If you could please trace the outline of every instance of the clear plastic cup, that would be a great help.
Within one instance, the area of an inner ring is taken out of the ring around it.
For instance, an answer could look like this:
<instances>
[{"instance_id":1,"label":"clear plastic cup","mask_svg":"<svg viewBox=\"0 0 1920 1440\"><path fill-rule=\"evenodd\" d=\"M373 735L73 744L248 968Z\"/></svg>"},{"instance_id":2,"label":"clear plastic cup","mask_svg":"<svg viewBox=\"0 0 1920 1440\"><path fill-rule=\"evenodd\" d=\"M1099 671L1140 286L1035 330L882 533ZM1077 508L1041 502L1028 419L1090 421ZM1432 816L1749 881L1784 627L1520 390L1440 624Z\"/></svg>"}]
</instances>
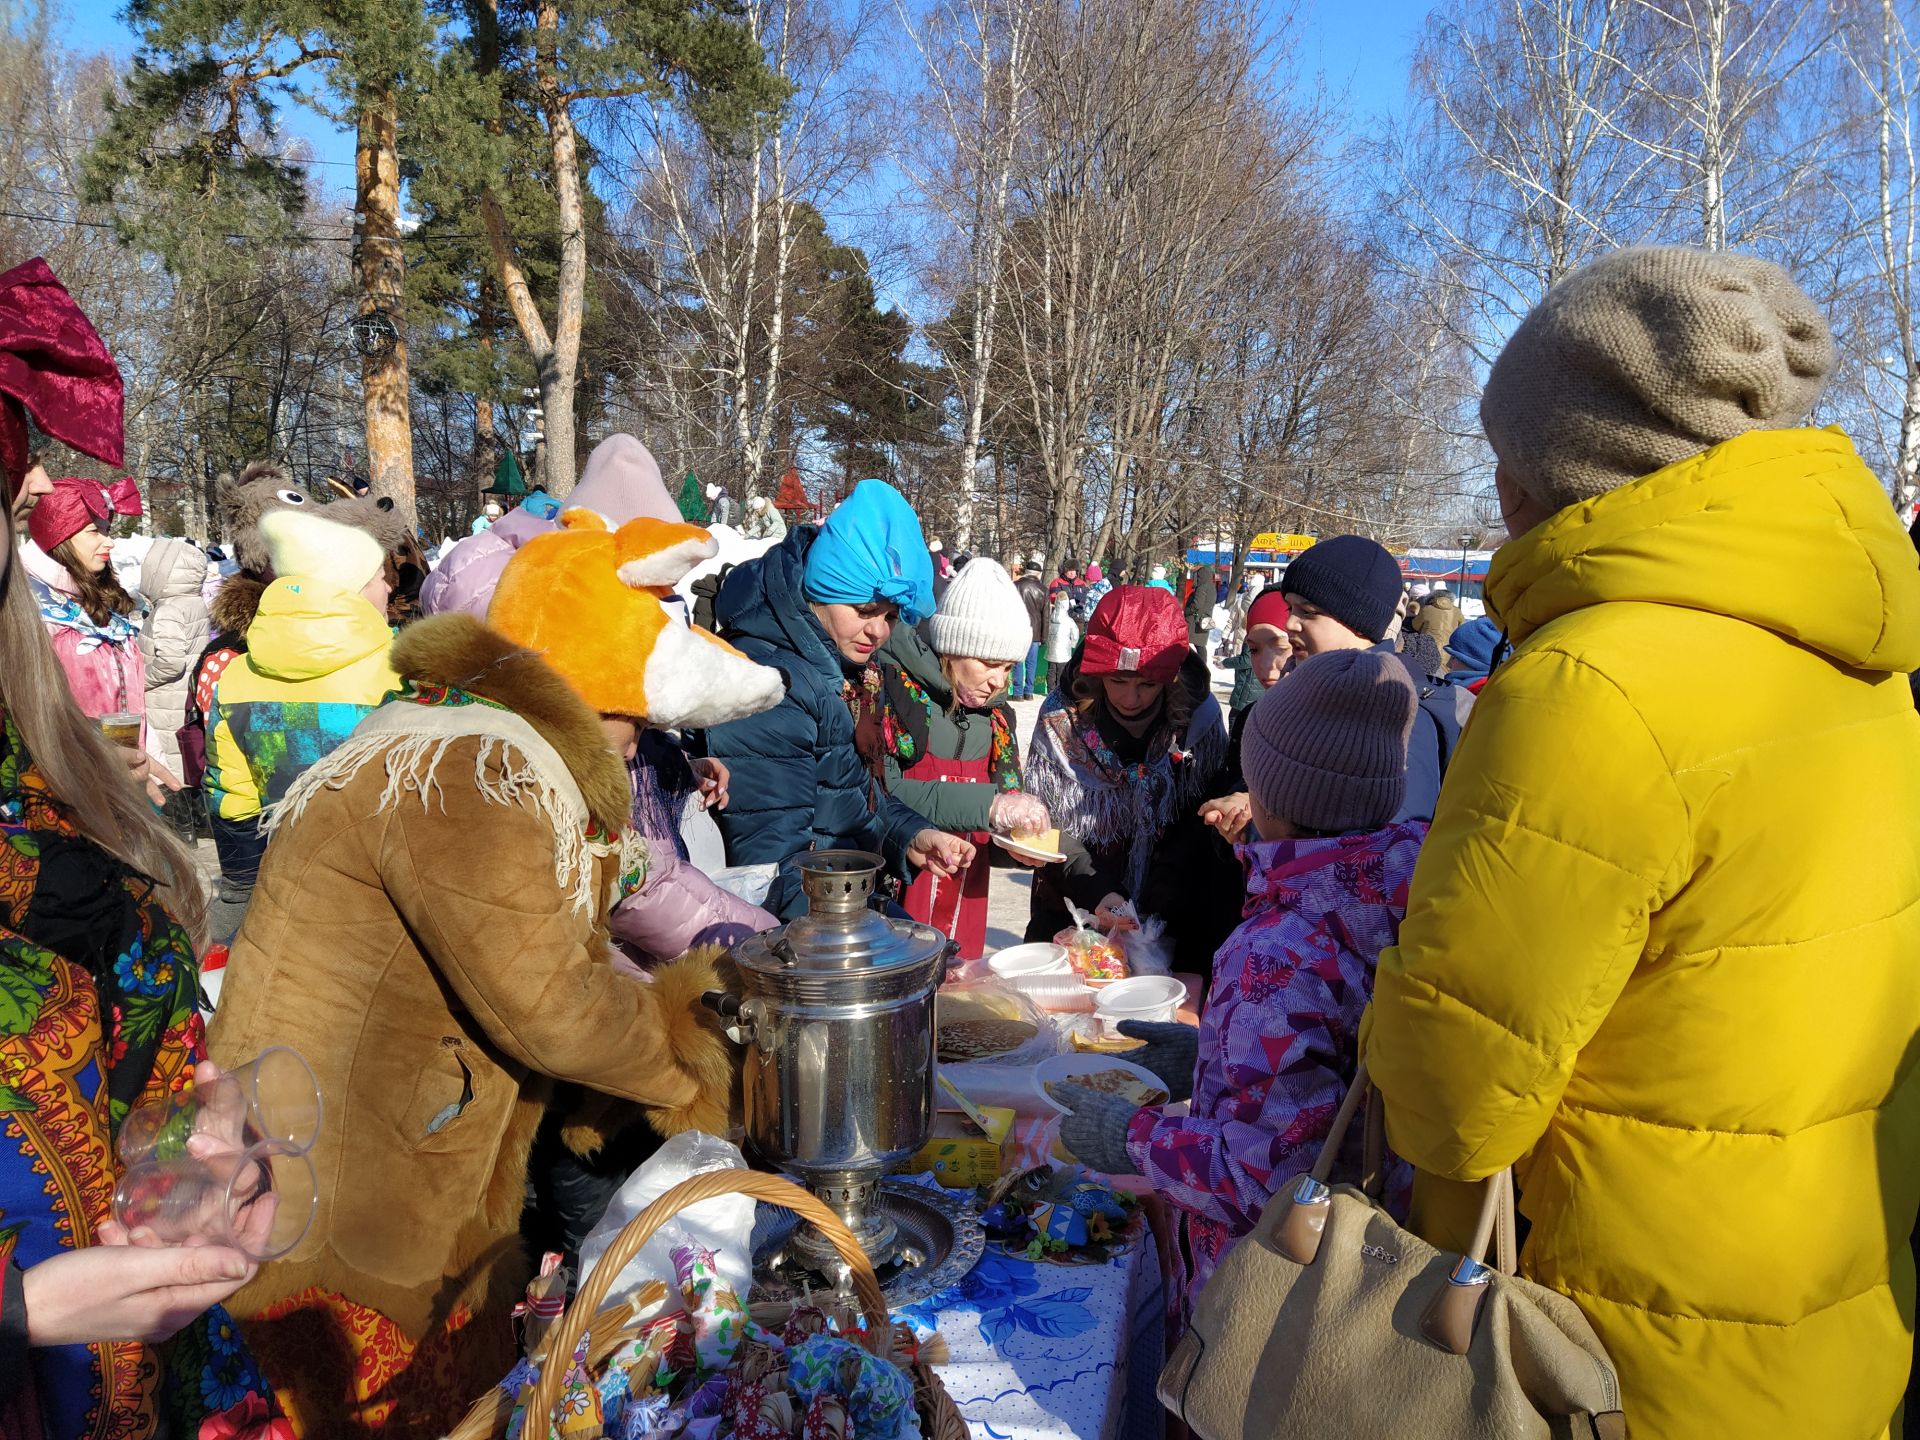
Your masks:
<instances>
[{"instance_id":1,"label":"clear plastic cup","mask_svg":"<svg viewBox=\"0 0 1920 1440\"><path fill-rule=\"evenodd\" d=\"M323 1105L314 1073L301 1056L288 1046L269 1047L251 1062L223 1073L218 1080L133 1109L122 1123L118 1145L121 1163L128 1168L151 1161L196 1158L212 1151L238 1151L271 1140L293 1153L306 1153L318 1137Z\"/></svg>"},{"instance_id":2,"label":"clear plastic cup","mask_svg":"<svg viewBox=\"0 0 1920 1440\"><path fill-rule=\"evenodd\" d=\"M126 748L136 749L140 747L144 716L139 712L115 712L98 717L97 724L104 735L113 743Z\"/></svg>"},{"instance_id":3,"label":"clear plastic cup","mask_svg":"<svg viewBox=\"0 0 1920 1440\"><path fill-rule=\"evenodd\" d=\"M290 1252L308 1232L317 1208L317 1182L311 1161L304 1152L292 1152L279 1142L265 1141L242 1150L189 1158L154 1160L126 1169L114 1191L113 1216L131 1233L141 1232L166 1245L228 1245L255 1261L272 1261Z\"/></svg>"}]
</instances>

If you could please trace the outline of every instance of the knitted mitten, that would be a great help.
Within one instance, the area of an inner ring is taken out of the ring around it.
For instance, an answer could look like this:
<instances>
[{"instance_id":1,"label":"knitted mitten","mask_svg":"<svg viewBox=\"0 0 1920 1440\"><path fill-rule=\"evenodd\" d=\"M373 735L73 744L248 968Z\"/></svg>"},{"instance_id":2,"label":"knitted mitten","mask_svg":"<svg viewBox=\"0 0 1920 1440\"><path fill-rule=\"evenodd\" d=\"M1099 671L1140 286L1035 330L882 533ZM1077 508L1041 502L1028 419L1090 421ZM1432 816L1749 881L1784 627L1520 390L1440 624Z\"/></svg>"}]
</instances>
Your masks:
<instances>
[{"instance_id":1,"label":"knitted mitten","mask_svg":"<svg viewBox=\"0 0 1920 1440\"><path fill-rule=\"evenodd\" d=\"M1061 1121L1061 1139L1068 1151L1093 1170L1112 1175L1140 1173L1127 1154L1126 1141L1130 1121L1139 1108L1121 1097L1064 1082L1050 1088L1056 1099L1073 1108Z\"/></svg>"},{"instance_id":2,"label":"knitted mitten","mask_svg":"<svg viewBox=\"0 0 1920 1440\"><path fill-rule=\"evenodd\" d=\"M1197 1056L1199 1027L1176 1022L1125 1021L1118 1025L1120 1035L1147 1042L1143 1047L1119 1053L1119 1058L1143 1067L1159 1077L1169 1090L1171 1101L1177 1102L1191 1099Z\"/></svg>"}]
</instances>

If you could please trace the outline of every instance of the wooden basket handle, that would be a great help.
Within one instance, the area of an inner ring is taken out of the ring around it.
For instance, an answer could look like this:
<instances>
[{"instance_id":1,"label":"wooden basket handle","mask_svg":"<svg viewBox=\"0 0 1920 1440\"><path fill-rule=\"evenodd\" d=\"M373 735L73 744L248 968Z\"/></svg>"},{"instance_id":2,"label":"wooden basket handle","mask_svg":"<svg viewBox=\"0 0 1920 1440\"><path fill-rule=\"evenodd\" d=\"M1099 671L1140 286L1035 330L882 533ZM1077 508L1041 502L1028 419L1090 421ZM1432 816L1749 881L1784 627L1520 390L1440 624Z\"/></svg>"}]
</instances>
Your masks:
<instances>
[{"instance_id":1,"label":"wooden basket handle","mask_svg":"<svg viewBox=\"0 0 1920 1440\"><path fill-rule=\"evenodd\" d=\"M855 1293L868 1324L859 1341L880 1358L890 1356L892 1336L886 1304L871 1264L850 1230L824 1202L794 1183L779 1176L730 1167L695 1175L666 1191L622 1228L546 1337L546 1361L526 1404L528 1416L542 1416L542 1433L558 1406L575 1351L617 1278L656 1232L683 1209L707 1200L739 1194L782 1207L819 1226L849 1269Z\"/></svg>"}]
</instances>

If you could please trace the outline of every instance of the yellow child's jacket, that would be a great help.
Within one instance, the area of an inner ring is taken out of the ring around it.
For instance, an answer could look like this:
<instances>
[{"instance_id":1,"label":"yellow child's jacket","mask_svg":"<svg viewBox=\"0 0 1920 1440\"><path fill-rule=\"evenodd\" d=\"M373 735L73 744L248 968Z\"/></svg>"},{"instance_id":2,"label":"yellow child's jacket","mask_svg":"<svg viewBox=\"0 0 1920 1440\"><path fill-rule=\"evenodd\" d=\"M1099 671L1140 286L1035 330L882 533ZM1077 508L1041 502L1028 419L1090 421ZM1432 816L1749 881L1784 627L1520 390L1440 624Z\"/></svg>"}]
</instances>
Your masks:
<instances>
[{"instance_id":1,"label":"yellow child's jacket","mask_svg":"<svg viewBox=\"0 0 1920 1440\"><path fill-rule=\"evenodd\" d=\"M1920 567L1882 489L1837 430L1750 433L1555 516L1498 553L1487 600L1519 648L1485 688L1451 765L1398 947L1383 952L1364 1042L1396 1150L1433 1177L1474 1181L1517 1161L1530 1230L1523 1271L1580 1303L1619 1366L1633 1440L1880 1436L1907 1379L1915 1280L1907 1246L1920 1186L1920 730L1905 672L1920 666ZM1415 1224L1456 1245L1459 1190L1422 1180Z\"/></svg>"},{"instance_id":2,"label":"yellow child's jacket","mask_svg":"<svg viewBox=\"0 0 1920 1440\"><path fill-rule=\"evenodd\" d=\"M277 803L300 774L350 736L354 729L399 683L388 656L392 633L383 615L366 599L297 576L279 578L266 588L248 634L248 649L220 674L207 715L208 759L205 787L216 814L226 820L246 820Z\"/></svg>"}]
</instances>

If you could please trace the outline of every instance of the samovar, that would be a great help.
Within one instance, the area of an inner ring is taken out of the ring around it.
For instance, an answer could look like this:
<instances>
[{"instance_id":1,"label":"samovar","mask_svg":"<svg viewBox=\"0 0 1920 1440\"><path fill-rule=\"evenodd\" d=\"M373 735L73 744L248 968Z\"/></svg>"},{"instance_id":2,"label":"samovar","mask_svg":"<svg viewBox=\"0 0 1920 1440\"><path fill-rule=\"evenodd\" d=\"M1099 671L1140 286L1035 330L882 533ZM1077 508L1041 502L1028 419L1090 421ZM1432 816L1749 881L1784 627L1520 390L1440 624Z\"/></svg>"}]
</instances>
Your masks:
<instances>
[{"instance_id":1,"label":"samovar","mask_svg":"<svg viewBox=\"0 0 1920 1440\"><path fill-rule=\"evenodd\" d=\"M759 1156L795 1177L841 1215L878 1271L884 1271L898 1248L898 1228L878 1202L879 1181L925 1144L935 1107L935 996L954 944L930 925L887 919L869 905L884 863L880 856L848 849L809 852L795 860L810 910L783 927L751 937L733 948L744 995L727 1008L745 1043L744 1104L748 1143ZM801 1226L788 1248L807 1270L831 1277L840 1268L831 1246L812 1226Z\"/></svg>"}]
</instances>

